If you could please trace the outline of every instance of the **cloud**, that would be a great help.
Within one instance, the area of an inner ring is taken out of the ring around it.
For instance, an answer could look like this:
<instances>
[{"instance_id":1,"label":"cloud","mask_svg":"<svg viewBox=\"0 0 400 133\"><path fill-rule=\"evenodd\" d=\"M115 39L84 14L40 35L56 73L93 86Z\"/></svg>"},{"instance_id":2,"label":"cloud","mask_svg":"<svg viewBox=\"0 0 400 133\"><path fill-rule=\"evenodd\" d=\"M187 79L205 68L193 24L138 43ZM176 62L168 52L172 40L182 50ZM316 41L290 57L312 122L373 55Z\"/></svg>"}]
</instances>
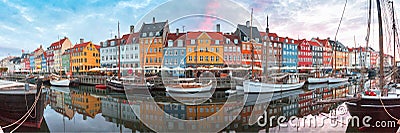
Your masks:
<instances>
[{"instance_id":1,"label":"cloud","mask_svg":"<svg viewBox=\"0 0 400 133\"><path fill-rule=\"evenodd\" d=\"M26 7L18 5L8 1L9 0L3 0L4 3L8 6L14 8L18 10L22 18L23 17L26 21L31 22L35 21L34 20L31 16L31 15L26 12L29 12L29 9Z\"/></svg>"},{"instance_id":2,"label":"cloud","mask_svg":"<svg viewBox=\"0 0 400 133\"><path fill-rule=\"evenodd\" d=\"M145 0L144 2L142 1L132 0L130 1L121 1L117 3L117 7L125 8L129 7L127 8L131 8L138 9L143 8L149 5L151 0Z\"/></svg>"}]
</instances>

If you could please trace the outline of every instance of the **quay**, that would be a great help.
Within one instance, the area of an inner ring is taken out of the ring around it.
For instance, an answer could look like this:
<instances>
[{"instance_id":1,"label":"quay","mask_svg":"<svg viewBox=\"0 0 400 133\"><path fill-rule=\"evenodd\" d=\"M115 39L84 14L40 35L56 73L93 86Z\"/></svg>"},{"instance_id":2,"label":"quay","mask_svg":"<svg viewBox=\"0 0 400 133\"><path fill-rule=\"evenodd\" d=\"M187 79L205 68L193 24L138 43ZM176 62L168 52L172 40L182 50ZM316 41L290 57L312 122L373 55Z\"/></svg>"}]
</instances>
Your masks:
<instances>
[{"instance_id":1,"label":"quay","mask_svg":"<svg viewBox=\"0 0 400 133\"><path fill-rule=\"evenodd\" d=\"M110 77L109 76L91 75L74 75L74 78L78 78L80 82L80 84L85 85L94 86L98 84L106 84L106 79ZM202 80L213 80L217 81L216 89L221 90L227 90L235 87L239 82L237 82L233 79L225 77L215 77L215 79L213 78L208 79L206 78L202 78ZM177 82L176 80L159 77L146 81L148 82L155 85L153 89L165 89L163 84L166 83L172 83ZM6 75L1 78L7 80L12 81L25 82L25 79L26 75L24 74L15 74L11 75ZM39 76L38 74L34 74L35 76ZM66 77L65 74L63 77L67 78Z\"/></svg>"}]
</instances>

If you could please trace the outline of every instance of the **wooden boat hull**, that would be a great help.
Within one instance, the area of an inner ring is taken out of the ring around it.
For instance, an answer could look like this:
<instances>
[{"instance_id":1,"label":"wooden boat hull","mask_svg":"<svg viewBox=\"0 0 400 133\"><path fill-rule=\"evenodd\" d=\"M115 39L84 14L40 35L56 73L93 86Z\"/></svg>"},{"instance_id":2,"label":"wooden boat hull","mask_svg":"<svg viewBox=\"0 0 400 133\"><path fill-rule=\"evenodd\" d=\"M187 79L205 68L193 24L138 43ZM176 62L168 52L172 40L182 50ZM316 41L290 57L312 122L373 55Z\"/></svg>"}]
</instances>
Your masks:
<instances>
[{"instance_id":1,"label":"wooden boat hull","mask_svg":"<svg viewBox=\"0 0 400 133\"><path fill-rule=\"evenodd\" d=\"M245 94L246 93L267 93L280 92L293 90L298 89L302 87L303 87L305 82L303 82L292 84L273 84L257 82L249 81L245 81L243 86Z\"/></svg>"},{"instance_id":2,"label":"wooden boat hull","mask_svg":"<svg viewBox=\"0 0 400 133\"><path fill-rule=\"evenodd\" d=\"M108 80L107 83L107 88L109 88L114 91L121 92L125 92L124 86L122 82L112 80Z\"/></svg>"},{"instance_id":3,"label":"wooden boat hull","mask_svg":"<svg viewBox=\"0 0 400 133\"><path fill-rule=\"evenodd\" d=\"M361 100L353 102L346 102L346 105L349 112L352 117L356 116L361 120L369 115L372 119L367 123L376 127L367 127L370 128L381 130L386 130L392 132L396 132L399 127L399 126L396 121L389 116L385 111L379 99L380 98L375 96L375 97L370 96L368 97L363 97ZM400 110L400 97L393 98L383 97L382 101L386 109L390 114L396 118L400 118L400 113L397 111ZM373 124L378 121L394 121L394 127L387 127L383 128L381 127L377 127ZM360 122L360 127L363 126ZM353 125L356 126L358 125Z\"/></svg>"},{"instance_id":4,"label":"wooden boat hull","mask_svg":"<svg viewBox=\"0 0 400 133\"><path fill-rule=\"evenodd\" d=\"M329 81L327 82L332 83L347 82L348 80L348 78L329 78Z\"/></svg>"},{"instance_id":5,"label":"wooden boat hull","mask_svg":"<svg viewBox=\"0 0 400 133\"><path fill-rule=\"evenodd\" d=\"M307 80L309 84L316 84L323 83L327 83L329 79L327 78L308 78Z\"/></svg>"},{"instance_id":6,"label":"wooden boat hull","mask_svg":"<svg viewBox=\"0 0 400 133\"><path fill-rule=\"evenodd\" d=\"M66 87L70 86L70 80L68 79L64 79L60 80L50 80L50 84L53 86Z\"/></svg>"},{"instance_id":7,"label":"wooden boat hull","mask_svg":"<svg viewBox=\"0 0 400 133\"><path fill-rule=\"evenodd\" d=\"M22 117L28 110L32 105L34 103L36 94L36 90L25 93L22 87L21 89L12 91L4 91L0 90L0 119L8 124L14 123L16 121ZM39 128L40 128L41 124L43 120L43 116L45 105L45 99L46 91L43 90L35 108L28 117L27 119L22 125L26 127ZM26 99L28 101L25 101L25 97Z\"/></svg>"}]
</instances>

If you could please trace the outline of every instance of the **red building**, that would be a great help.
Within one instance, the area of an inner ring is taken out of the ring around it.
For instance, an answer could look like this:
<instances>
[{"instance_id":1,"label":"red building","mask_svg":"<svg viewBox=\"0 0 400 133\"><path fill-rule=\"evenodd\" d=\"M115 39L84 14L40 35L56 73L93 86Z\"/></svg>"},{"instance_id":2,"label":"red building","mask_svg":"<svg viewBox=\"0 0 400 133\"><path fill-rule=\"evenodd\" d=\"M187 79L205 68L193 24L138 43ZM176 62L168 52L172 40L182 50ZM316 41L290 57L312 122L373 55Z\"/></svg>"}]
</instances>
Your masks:
<instances>
[{"instance_id":1,"label":"red building","mask_svg":"<svg viewBox=\"0 0 400 133\"><path fill-rule=\"evenodd\" d=\"M298 66L301 67L312 67L312 52L310 46L310 45L307 40L303 39L302 40L298 40L298 55L299 61Z\"/></svg>"},{"instance_id":2,"label":"red building","mask_svg":"<svg viewBox=\"0 0 400 133\"><path fill-rule=\"evenodd\" d=\"M323 47L323 66L326 67L332 68L332 47L329 43L329 38L327 39L321 39L317 38L316 41L318 41Z\"/></svg>"}]
</instances>

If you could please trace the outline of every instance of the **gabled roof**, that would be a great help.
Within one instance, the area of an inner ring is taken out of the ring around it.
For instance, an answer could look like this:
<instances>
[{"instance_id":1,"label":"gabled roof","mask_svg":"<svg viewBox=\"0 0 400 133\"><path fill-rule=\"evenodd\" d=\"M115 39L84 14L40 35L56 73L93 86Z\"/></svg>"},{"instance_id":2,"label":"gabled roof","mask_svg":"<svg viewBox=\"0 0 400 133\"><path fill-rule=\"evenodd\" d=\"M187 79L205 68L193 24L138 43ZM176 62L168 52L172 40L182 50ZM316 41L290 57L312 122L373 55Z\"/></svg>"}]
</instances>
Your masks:
<instances>
[{"instance_id":1,"label":"gabled roof","mask_svg":"<svg viewBox=\"0 0 400 133\"><path fill-rule=\"evenodd\" d=\"M308 42L311 46L322 47L318 42L314 41L308 41Z\"/></svg>"},{"instance_id":2,"label":"gabled roof","mask_svg":"<svg viewBox=\"0 0 400 133\"><path fill-rule=\"evenodd\" d=\"M167 34L167 41L164 42L164 46L167 47L168 47L168 41L171 40L174 42L173 45L173 47L176 47L177 45L176 40L181 39L182 39L183 41L183 45L185 46L185 41L184 41L186 39L183 39L182 38L186 36L186 33L177 33L179 34L174 33L171 33Z\"/></svg>"},{"instance_id":3,"label":"gabled roof","mask_svg":"<svg viewBox=\"0 0 400 133\"><path fill-rule=\"evenodd\" d=\"M90 40L89 42L85 42L80 44L73 45L75 46L71 48L74 50L71 52L80 52L84 49L81 49L81 47L85 47L90 44L92 44L98 49L101 47L98 45L93 44Z\"/></svg>"},{"instance_id":4,"label":"gabled roof","mask_svg":"<svg viewBox=\"0 0 400 133\"><path fill-rule=\"evenodd\" d=\"M210 37L211 39L216 40L223 40L223 36L221 32L208 32L202 31L199 31L195 32L187 32L187 39L197 39L200 35L204 33Z\"/></svg>"},{"instance_id":5,"label":"gabled roof","mask_svg":"<svg viewBox=\"0 0 400 133\"><path fill-rule=\"evenodd\" d=\"M164 21L166 22L148 23L150 24L143 23L143 24L139 32L140 33L140 37L143 37L143 34L141 33L145 33L148 35L145 37L150 37L148 36L151 31L154 35L152 36L155 36L156 32L160 32L163 31L165 26L167 26L168 21ZM161 33L160 36L162 36Z\"/></svg>"},{"instance_id":6,"label":"gabled roof","mask_svg":"<svg viewBox=\"0 0 400 133\"><path fill-rule=\"evenodd\" d=\"M131 43L135 44L138 44L139 42L139 33L134 33L130 34L130 35L127 41L127 44L133 44Z\"/></svg>"},{"instance_id":7,"label":"gabled roof","mask_svg":"<svg viewBox=\"0 0 400 133\"><path fill-rule=\"evenodd\" d=\"M234 40L237 39L238 43L236 44L239 45L241 44L241 40L239 36L228 34L224 34L223 36L227 38L228 40L229 38L231 43L228 45L234 44Z\"/></svg>"},{"instance_id":8,"label":"gabled roof","mask_svg":"<svg viewBox=\"0 0 400 133\"><path fill-rule=\"evenodd\" d=\"M245 35L243 36L250 37L250 28L251 30L250 26L242 25L238 24L237 26L237 30L239 30ZM261 36L259 31L258 28L253 26L252 29L252 39L259 38L261 39Z\"/></svg>"},{"instance_id":9,"label":"gabled roof","mask_svg":"<svg viewBox=\"0 0 400 133\"><path fill-rule=\"evenodd\" d=\"M48 49L54 49L55 50L60 49L63 44L68 38L67 37L63 37L65 38L61 39L58 41L51 44Z\"/></svg>"}]
</instances>

